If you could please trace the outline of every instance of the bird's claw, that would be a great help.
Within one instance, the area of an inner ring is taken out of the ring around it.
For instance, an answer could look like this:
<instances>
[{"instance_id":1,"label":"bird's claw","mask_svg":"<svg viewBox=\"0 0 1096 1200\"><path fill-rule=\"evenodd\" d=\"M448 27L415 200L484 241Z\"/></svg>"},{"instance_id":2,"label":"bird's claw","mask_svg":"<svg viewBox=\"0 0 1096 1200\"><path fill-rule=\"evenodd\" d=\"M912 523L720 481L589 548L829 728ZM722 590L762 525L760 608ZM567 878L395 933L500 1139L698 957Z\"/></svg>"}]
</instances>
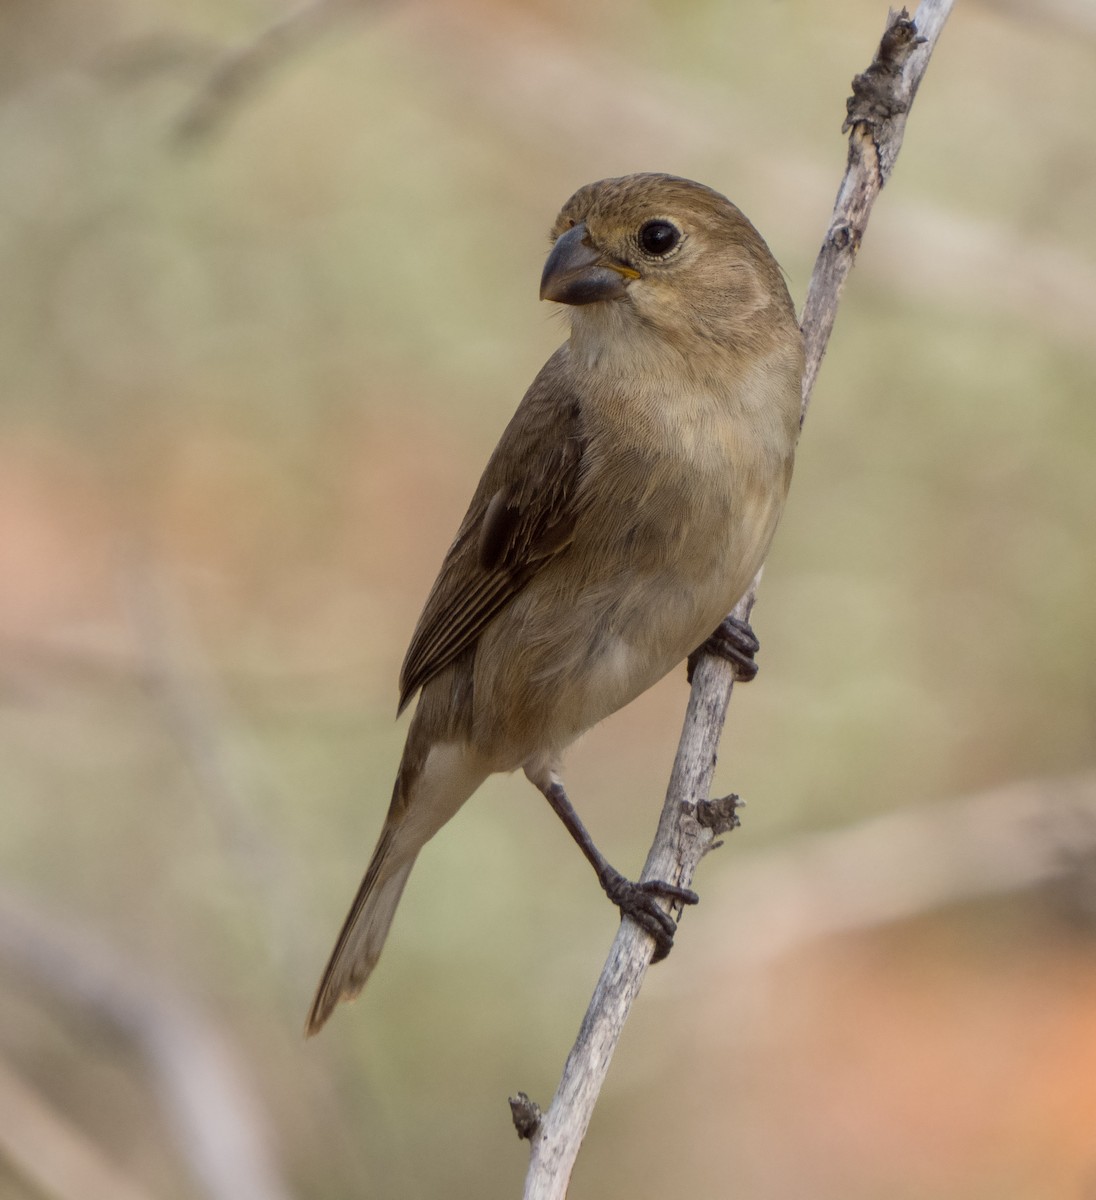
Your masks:
<instances>
[{"instance_id":1,"label":"bird's claw","mask_svg":"<svg viewBox=\"0 0 1096 1200\"><path fill-rule=\"evenodd\" d=\"M702 653L712 653L729 661L734 669L736 682L748 682L755 677L759 669L754 657L760 648L760 644L749 623L733 616L728 616L713 633L688 659L687 675L690 684L697 661Z\"/></svg>"},{"instance_id":2,"label":"bird's claw","mask_svg":"<svg viewBox=\"0 0 1096 1200\"><path fill-rule=\"evenodd\" d=\"M677 921L658 904L659 897L684 905L693 905L699 902L698 894L689 889L658 880L632 882L610 867L601 877L601 884L607 896L620 911L622 917L628 916L655 941L655 949L651 962L659 962L670 953L677 927Z\"/></svg>"}]
</instances>

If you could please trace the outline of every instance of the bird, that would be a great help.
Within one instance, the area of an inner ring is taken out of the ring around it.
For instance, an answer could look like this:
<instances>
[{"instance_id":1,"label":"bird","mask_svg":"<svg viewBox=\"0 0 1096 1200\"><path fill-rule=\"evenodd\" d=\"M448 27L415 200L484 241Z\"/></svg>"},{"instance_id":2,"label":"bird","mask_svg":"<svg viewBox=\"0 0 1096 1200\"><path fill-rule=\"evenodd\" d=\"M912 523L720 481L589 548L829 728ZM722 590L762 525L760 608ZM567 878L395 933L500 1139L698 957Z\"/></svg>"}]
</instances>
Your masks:
<instances>
[{"instance_id":1,"label":"bird","mask_svg":"<svg viewBox=\"0 0 1096 1200\"><path fill-rule=\"evenodd\" d=\"M421 849L491 774L522 771L562 818L613 903L651 935L653 962L668 953L677 924L660 903L695 904L696 893L667 881L632 882L610 865L586 831L562 784L562 754L576 739L705 647L730 656L740 679L754 674L757 643L748 625L725 620L763 563L786 500L799 430L804 346L784 275L761 235L731 200L703 184L669 174L643 173L593 182L573 193L554 222L539 293L570 316L570 334L534 379L491 455L416 625L400 673L399 713L418 695L380 838L327 964L306 1021L306 1035L317 1033L340 1001L358 995L377 963L405 884Z\"/></svg>"}]
</instances>

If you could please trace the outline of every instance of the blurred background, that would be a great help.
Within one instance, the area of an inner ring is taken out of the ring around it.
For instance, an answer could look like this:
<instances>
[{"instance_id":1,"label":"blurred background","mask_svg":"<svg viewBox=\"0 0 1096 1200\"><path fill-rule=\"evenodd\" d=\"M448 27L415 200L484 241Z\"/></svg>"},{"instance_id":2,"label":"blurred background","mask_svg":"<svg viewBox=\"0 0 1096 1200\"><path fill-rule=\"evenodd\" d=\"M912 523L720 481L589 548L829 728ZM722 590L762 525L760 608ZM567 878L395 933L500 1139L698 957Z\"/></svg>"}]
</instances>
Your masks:
<instances>
[{"instance_id":1,"label":"blurred background","mask_svg":"<svg viewBox=\"0 0 1096 1200\"><path fill-rule=\"evenodd\" d=\"M393 721L398 667L422 600L497 434L565 327L536 297L550 220L576 186L604 176L657 168L700 179L729 194L762 229L801 303L844 163L844 100L881 36L887 5L867 0L599 0L273 4L272 0L6 0L0 16L0 1198L512 1198L527 1164L505 1102L519 1087L547 1105L617 922L584 863L540 797L520 778L494 779L423 854L371 987L311 1043L300 1038L306 1006L382 821L404 733ZM672 959L651 974L619 1049L573 1181L572 1197L1003 1199L1096 1196L1096 553L1096 12L1085 0L963 0L940 41L842 306L801 445L796 480L755 614L763 670L733 701L716 783L747 798L743 827L698 872L703 904L685 918ZM611 861L634 874L653 832L687 697L684 669L590 735L570 756L570 792Z\"/></svg>"}]
</instances>

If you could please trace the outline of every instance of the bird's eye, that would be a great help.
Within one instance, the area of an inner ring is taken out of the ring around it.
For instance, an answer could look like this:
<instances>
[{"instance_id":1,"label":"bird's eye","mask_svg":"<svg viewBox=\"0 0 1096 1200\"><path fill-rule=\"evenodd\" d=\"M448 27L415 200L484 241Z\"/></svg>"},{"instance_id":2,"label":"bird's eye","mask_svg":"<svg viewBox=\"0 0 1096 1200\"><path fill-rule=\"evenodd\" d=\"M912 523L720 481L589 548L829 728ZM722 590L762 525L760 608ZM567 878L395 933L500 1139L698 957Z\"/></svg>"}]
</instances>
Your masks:
<instances>
[{"instance_id":1,"label":"bird's eye","mask_svg":"<svg viewBox=\"0 0 1096 1200\"><path fill-rule=\"evenodd\" d=\"M638 238L639 244L643 251L652 256L663 256L670 252L678 243L681 238L681 232L676 226L668 221L658 219L649 221L641 227Z\"/></svg>"}]
</instances>

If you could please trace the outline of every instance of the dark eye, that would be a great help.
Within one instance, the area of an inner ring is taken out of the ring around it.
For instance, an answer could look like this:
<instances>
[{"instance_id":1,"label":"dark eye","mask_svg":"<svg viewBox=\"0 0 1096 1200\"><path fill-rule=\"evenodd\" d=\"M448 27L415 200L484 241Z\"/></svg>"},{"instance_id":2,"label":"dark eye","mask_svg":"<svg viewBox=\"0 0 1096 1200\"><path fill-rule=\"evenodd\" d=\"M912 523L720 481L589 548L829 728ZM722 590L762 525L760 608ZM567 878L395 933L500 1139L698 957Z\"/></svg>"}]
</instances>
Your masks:
<instances>
[{"instance_id":1,"label":"dark eye","mask_svg":"<svg viewBox=\"0 0 1096 1200\"><path fill-rule=\"evenodd\" d=\"M676 226L666 220L651 220L642 226L639 232L639 244L643 251L652 256L661 256L666 254L676 246L680 240L681 234Z\"/></svg>"}]
</instances>

